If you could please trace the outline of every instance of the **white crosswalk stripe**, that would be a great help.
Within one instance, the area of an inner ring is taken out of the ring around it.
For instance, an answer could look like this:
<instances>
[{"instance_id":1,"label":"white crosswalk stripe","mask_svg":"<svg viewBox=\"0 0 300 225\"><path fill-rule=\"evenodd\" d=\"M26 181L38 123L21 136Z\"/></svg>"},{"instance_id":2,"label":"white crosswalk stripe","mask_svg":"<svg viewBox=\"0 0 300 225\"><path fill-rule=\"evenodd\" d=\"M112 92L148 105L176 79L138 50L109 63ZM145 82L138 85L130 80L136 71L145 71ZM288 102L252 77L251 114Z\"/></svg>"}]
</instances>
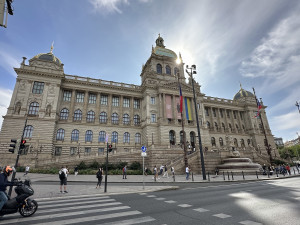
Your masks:
<instances>
[{"instance_id":1,"label":"white crosswalk stripe","mask_svg":"<svg viewBox=\"0 0 300 225\"><path fill-rule=\"evenodd\" d=\"M37 211L33 216L24 218L18 213L6 215L0 219L0 224L34 224L36 225L41 224L45 225L68 224L82 223L103 224L120 224L125 225L138 224L150 222L156 220L152 217L148 216L142 216L142 212L131 209L131 207L125 205L108 196L96 197L90 198L84 198L62 199L62 198L51 200L53 199L38 201L39 206Z\"/></svg>"}]
</instances>

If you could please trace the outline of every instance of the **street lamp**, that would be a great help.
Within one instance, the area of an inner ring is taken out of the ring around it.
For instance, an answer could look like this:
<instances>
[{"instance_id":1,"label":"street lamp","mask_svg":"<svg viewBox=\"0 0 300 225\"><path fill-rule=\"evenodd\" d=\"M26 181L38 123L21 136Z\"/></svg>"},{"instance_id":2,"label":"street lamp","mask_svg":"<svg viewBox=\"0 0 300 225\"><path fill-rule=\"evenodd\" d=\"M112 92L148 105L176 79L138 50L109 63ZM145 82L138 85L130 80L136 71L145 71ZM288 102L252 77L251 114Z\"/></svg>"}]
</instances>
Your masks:
<instances>
[{"instance_id":1,"label":"street lamp","mask_svg":"<svg viewBox=\"0 0 300 225\"><path fill-rule=\"evenodd\" d=\"M192 83L193 92L194 98L194 104L196 116L197 127L199 144L200 153L201 161L202 170L203 180L206 180L206 175L204 162L204 158L202 148L201 138L200 133L199 121L198 117L198 113L196 101L196 98L194 86L194 81L193 74L196 74L196 65L192 65L190 68L187 64L186 69L186 71L189 76L190 76Z\"/></svg>"},{"instance_id":2,"label":"street lamp","mask_svg":"<svg viewBox=\"0 0 300 225\"><path fill-rule=\"evenodd\" d=\"M300 108L299 101L298 103L297 100L295 105L298 109L298 110L300 114Z\"/></svg>"}]
</instances>

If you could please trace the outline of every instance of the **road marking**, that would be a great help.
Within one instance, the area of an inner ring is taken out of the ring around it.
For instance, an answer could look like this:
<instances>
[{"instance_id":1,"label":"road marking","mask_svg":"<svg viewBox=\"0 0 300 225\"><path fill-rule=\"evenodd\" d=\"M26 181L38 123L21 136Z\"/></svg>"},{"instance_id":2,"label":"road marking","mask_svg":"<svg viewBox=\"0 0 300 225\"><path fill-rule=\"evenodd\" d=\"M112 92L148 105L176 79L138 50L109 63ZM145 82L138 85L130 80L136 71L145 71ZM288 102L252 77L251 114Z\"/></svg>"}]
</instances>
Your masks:
<instances>
[{"instance_id":1,"label":"road marking","mask_svg":"<svg viewBox=\"0 0 300 225\"><path fill-rule=\"evenodd\" d=\"M109 214L96 216L91 216L75 219L64 219L63 221L46 222L40 223L34 225L56 225L60 223L61 222L61 224L73 224L83 222L88 222L97 220L101 220L105 219L121 217L128 216L137 215L142 213L138 211L129 211L127 212L121 212Z\"/></svg>"},{"instance_id":2,"label":"road marking","mask_svg":"<svg viewBox=\"0 0 300 225\"><path fill-rule=\"evenodd\" d=\"M104 196L98 197L92 196L94 197L88 196L90 197L85 197L69 198L67 199L64 197L52 199L48 198L50 199L36 199L37 202L38 200L39 206L42 205L48 204L47 205L50 203L56 204L58 200L59 201L64 201L65 203L70 202L78 202L80 198L80 201L85 200L83 201L88 200L93 200L97 199L98 200L103 199L107 199L111 198L108 196Z\"/></svg>"},{"instance_id":3,"label":"road marking","mask_svg":"<svg viewBox=\"0 0 300 225\"><path fill-rule=\"evenodd\" d=\"M139 193L139 195L147 195L147 193Z\"/></svg>"},{"instance_id":4,"label":"road marking","mask_svg":"<svg viewBox=\"0 0 300 225\"><path fill-rule=\"evenodd\" d=\"M86 200L82 201L78 200L77 202L67 203L59 203L59 206L68 206L81 205L86 203L90 203L91 201L84 201ZM57 208L57 202L54 204L49 205L45 204L43 204L40 206L39 202L38 205L39 203L39 208L48 208L46 209L53 208ZM97 200L93 201L91 202L93 203L110 202L117 201L114 199L102 199L104 200L100 199L102 200Z\"/></svg>"},{"instance_id":5,"label":"road marking","mask_svg":"<svg viewBox=\"0 0 300 225\"><path fill-rule=\"evenodd\" d=\"M221 214L216 214L212 216L218 217L224 219L232 216L226 214L220 213Z\"/></svg>"},{"instance_id":6,"label":"road marking","mask_svg":"<svg viewBox=\"0 0 300 225\"><path fill-rule=\"evenodd\" d=\"M175 203L178 201L169 200L167 201L165 201L165 202L170 204Z\"/></svg>"},{"instance_id":7,"label":"road marking","mask_svg":"<svg viewBox=\"0 0 300 225\"><path fill-rule=\"evenodd\" d=\"M165 200L167 198L156 198L156 200Z\"/></svg>"},{"instance_id":8,"label":"road marking","mask_svg":"<svg viewBox=\"0 0 300 225\"><path fill-rule=\"evenodd\" d=\"M157 196L154 195L149 195L146 197L153 198Z\"/></svg>"},{"instance_id":9,"label":"road marking","mask_svg":"<svg viewBox=\"0 0 300 225\"><path fill-rule=\"evenodd\" d=\"M205 212L209 211L209 210L202 208L198 208L196 209L192 209L198 212Z\"/></svg>"},{"instance_id":10,"label":"road marking","mask_svg":"<svg viewBox=\"0 0 300 225\"><path fill-rule=\"evenodd\" d=\"M116 221L108 223L101 224L103 223L100 224L102 225L129 225L142 223L154 221L155 219L149 216L145 217L144 217L133 219L124 220L120 221Z\"/></svg>"},{"instance_id":11,"label":"road marking","mask_svg":"<svg viewBox=\"0 0 300 225\"><path fill-rule=\"evenodd\" d=\"M183 208L190 207L193 205L186 204L181 204L177 206L181 207L185 207Z\"/></svg>"},{"instance_id":12,"label":"road marking","mask_svg":"<svg viewBox=\"0 0 300 225\"><path fill-rule=\"evenodd\" d=\"M247 225L262 225L262 223L259 223L247 220L248 221L243 221L239 222L240 224Z\"/></svg>"}]
</instances>

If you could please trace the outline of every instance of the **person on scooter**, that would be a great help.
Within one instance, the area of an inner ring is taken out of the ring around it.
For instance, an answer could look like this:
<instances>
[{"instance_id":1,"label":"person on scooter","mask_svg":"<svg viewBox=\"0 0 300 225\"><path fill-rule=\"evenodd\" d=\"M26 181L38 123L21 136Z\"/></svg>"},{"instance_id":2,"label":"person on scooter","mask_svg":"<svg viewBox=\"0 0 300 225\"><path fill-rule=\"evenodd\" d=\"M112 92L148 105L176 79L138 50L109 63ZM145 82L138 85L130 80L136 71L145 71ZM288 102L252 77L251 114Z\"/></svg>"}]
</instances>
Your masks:
<instances>
[{"instance_id":1,"label":"person on scooter","mask_svg":"<svg viewBox=\"0 0 300 225\"><path fill-rule=\"evenodd\" d=\"M8 181L8 177L12 174L13 170L12 167L8 166L4 167L3 171L0 175L0 211L4 205L8 200L8 198L6 192L6 187L9 186L13 186L13 183Z\"/></svg>"}]
</instances>

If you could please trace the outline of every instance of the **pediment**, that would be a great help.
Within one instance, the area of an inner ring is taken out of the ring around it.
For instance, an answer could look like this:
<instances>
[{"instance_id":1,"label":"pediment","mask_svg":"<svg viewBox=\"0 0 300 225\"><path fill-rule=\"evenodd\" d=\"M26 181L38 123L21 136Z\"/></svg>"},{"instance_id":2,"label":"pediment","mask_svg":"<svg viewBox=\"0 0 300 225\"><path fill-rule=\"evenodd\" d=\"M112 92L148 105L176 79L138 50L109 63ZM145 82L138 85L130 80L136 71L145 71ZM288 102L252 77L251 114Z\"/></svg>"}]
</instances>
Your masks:
<instances>
[{"instance_id":1,"label":"pediment","mask_svg":"<svg viewBox=\"0 0 300 225\"><path fill-rule=\"evenodd\" d=\"M176 81L170 81L168 82L160 83L160 86L169 88L170 89L178 89L178 82ZM192 87L189 85L185 83L180 83L181 85L181 89L184 90L191 90Z\"/></svg>"}]
</instances>

